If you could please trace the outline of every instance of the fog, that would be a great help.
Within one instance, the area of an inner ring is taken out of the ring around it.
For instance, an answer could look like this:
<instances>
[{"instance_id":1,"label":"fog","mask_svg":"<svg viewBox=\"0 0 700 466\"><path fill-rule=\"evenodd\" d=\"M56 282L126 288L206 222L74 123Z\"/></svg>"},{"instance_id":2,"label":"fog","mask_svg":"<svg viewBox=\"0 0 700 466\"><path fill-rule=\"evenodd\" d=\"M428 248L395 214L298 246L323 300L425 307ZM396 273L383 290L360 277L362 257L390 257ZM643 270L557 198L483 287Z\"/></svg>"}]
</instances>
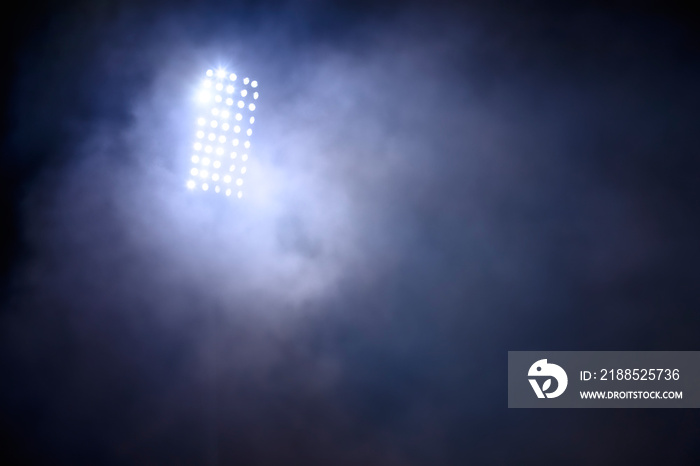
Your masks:
<instances>
[{"instance_id":1,"label":"fog","mask_svg":"<svg viewBox=\"0 0 700 466\"><path fill-rule=\"evenodd\" d=\"M603 443L610 415L584 413L531 416L506 412L505 389L506 351L522 349L691 349L698 321L692 291L698 223L690 219L694 164L686 161L697 141L681 118L697 103L697 93L687 94L698 68L672 62L631 26L617 37L617 25L591 15L586 21L606 33L574 53L540 36L537 28L514 29L483 11L406 8L344 23L312 2L218 12L213 8L86 7L57 20L25 57L17 83L15 145L24 162L40 167L23 189L21 234L27 251L14 269L3 316L3 361L14 382L4 404L19 433L44 446L34 454L64 461L217 464L461 464L474 457L480 464L535 460L542 428L565 451L593 461L585 442ZM196 113L195 90L206 70L220 66L260 82L260 90L243 200L185 190ZM618 423L631 426L622 443L646 432L670 436L657 416L619 413ZM564 37L572 43L583 40L585 28L574 23ZM662 451L650 445L628 457L649 458ZM671 307L674 323L658 328ZM672 435L690 438L679 426Z\"/></svg>"}]
</instances>

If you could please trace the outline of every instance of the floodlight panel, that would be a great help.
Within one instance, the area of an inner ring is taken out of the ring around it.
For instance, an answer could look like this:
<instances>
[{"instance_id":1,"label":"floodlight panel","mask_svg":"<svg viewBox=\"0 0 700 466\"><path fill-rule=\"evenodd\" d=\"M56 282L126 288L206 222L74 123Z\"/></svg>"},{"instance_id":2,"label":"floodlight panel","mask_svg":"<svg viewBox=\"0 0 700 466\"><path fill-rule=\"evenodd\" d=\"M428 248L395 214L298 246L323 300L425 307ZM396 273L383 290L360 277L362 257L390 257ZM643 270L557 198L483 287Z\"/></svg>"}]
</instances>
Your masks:
<instances>
[{"instance_id":1,"label":"floodlight panel","mask_svg":"<svg viewBox=\"0 0 700 466\"><path fill-rule=\"evenodd\" d=\"M188 189L210 192L228 197L235 195L239 200L243 195L242 187L251 145L252 128L256 106L252 101L258 99L259 93L251 90L258 87L258 82L247 77L239 81L236 74L228 72L224 69L220 68L216 70L207 70L196 95L196 114L194 122L194 135L188 173L190 175L185 184Z\"/></svg>"}]
</instances>

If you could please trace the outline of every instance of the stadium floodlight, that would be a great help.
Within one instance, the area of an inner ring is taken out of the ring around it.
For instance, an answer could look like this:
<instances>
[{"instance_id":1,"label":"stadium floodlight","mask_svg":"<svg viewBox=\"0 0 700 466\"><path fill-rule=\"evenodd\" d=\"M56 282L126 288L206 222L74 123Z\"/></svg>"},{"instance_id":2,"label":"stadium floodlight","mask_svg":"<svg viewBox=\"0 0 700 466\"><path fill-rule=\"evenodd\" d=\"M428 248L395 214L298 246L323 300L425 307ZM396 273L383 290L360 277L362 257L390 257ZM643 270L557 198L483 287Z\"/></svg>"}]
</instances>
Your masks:
<instances>
[{"instance_id":1,"label":"stadium floodlight","mask_svg":"<svg viewBox=\"0 0 700 466\"><path fill-rule=\"evenodd\" d=\"M247 77L239 80L237 75L222 68L216 70L208 69L196 95L196 114L194 128L194 140L191 147L189 176L185 185L190 190L197 190L241 198L243 194L242 188L251 144L250 139L253 133L252 126L255 120L253 114L256 108L255 102L259 97L258 91L254 91L258 86L258 82Z\"/></svg>"}]
</instances>

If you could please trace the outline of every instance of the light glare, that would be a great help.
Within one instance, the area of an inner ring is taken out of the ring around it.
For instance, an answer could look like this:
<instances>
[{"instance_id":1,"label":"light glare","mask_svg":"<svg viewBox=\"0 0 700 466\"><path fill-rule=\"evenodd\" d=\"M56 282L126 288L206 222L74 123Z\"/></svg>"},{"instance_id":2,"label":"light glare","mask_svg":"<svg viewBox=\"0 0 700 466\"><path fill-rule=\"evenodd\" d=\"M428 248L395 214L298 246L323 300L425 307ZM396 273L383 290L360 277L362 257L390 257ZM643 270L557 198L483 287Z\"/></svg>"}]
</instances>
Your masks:
<instances>
[{"instance_id":1,"label":"light glare","mask_svg":"<svg viewBox=\"0 0 700 466\"><path fill-rule=\"evenodd\" d=\"M210 93L207 91L202 91L198 94L198 98L199 102L204 103L208 102L210 98Z\"/></svg>"},{"instance_id":2,"label":"light glare","mask_svg":"<svg viewBox=\"0 0 700 466\"><path fill-rule=\"evenodd\" d=\"M186 187L191 190L200 186L204 192L210 190L230 196L235 192L229 188L234 182L238 186L242 186L247 167L239 167L240 173L238 179L231 176L237 170L235 165L231 164L228 171L231 175L222 173L222 158L226 147L232 148L242 146L249 150L251 142L242 138L244 133L249 139L253 133L251 128L242 127L238 124L231 125L225 120L234 115L236 122L241 122L246 112L253 112L256 107L254 103L246 102L247 96L252 94L253 100L258 99L259 93L245 88L238 89L233 83L237 80L237 75L220 68L206 70L206 76L201 82L200 88L196 93L196 101L200 104L206 104L211 113L202 112L210 117L200 116L196 118L194 152L191 156L191 166L188 174L199 179L212 182L211 186L206 182L197 184L194 179L187 179ZM257 87L258 83L245 76L242 86ZM231 129L238 136L229 138L225 133ZM229 153L232 160L238 157L238 153L234 151ZM246 117L252 126L254 118L248 113ZM241 155L242 162L247 162L248 153ZM242 199L243 191L236 191L237 197ZM234 100L234 95L240 95L239 100ZM214 155L204 156L200 151ZM206 125L211 132L203 131ZM228 111L235 106L237 111ZM229 140L231 145L226 146Z\"/></svg>"}]
</instances>

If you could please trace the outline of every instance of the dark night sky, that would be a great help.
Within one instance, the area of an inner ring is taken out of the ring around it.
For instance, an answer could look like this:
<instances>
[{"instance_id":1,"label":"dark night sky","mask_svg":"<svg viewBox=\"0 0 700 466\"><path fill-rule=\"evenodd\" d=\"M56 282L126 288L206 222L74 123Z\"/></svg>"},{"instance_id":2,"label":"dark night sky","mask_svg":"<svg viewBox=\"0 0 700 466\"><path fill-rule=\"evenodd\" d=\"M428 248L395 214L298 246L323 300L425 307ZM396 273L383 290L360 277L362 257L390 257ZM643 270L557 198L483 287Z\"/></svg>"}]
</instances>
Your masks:
<instances>
[{"instance_id":1,"label":"dark night sky","mask_svg":"<svg viewBox=\"0 0 700 466\"><path fill-rule=\"evenodd\" d=\"M700 417L694 410L507 410L507 350L697 350L700 332L700 91L697 31L691 15L670 1L656 6L634 2L382 2L126 2L104 1L45 2L28 10L3 12L2 130L0 168L0 459L9 464L457 465L472 464L698 464ZM245 200L231 204L183 190L192 126L192 94L204 70L222 65L259 80L261 93Z\"/></svg>"}]
</instances>

